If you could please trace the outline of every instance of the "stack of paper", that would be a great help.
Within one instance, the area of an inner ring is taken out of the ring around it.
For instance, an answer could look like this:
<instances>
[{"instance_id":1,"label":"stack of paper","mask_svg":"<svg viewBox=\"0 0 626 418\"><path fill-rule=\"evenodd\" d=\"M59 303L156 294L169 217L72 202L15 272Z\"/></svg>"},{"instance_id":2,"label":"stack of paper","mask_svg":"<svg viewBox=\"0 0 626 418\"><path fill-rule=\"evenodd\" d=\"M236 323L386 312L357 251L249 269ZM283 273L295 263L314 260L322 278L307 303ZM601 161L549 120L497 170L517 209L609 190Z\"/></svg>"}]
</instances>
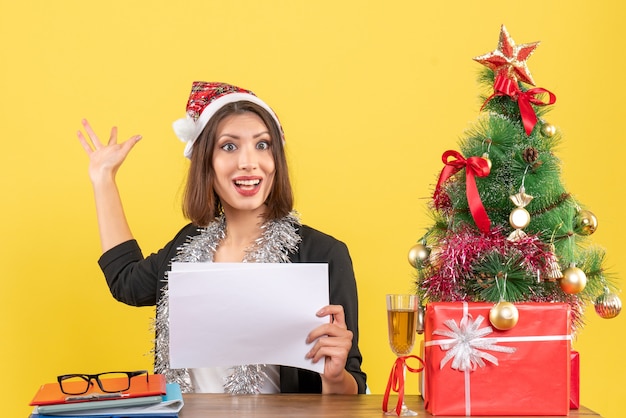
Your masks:
<instances>
[{"instance_id":1,"label":"stack of paper","mask_svg":"<svg viewBox=\"0 0 626 418\"><path fill-rule=\"evenodd\" d=\"M131 388L123 393L109 394L98 394L98 385L79 397L72 397L62 393L58 383L50 383L42 385L29 405L35 406L30 418L37 418L90 417L101 418L119 416L131 417L156 418L176 418L183 406L182 394L178 384L166 384L163 374L149 375L149 381L138 378L131 380Z\"/></svg>"}]
</instances>

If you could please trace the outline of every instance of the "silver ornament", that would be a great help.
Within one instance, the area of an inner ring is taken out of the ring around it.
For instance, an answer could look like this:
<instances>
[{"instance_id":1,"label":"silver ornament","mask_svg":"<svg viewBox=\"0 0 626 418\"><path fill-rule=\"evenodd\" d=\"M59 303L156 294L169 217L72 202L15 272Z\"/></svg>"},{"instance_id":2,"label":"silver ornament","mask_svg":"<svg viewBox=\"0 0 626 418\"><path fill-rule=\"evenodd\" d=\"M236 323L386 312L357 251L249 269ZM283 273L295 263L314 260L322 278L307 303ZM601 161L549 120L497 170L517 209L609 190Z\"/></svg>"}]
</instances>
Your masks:
<instances>
[{"instance_id":1,"label":"silver ornament","mask_svg":"<svg viewBox=\"0 0 626 418\"><path fill-rule=\"evenodd\" d=\"M233 372L227 377L224 386L225 393L234 394L259 394L267 375L265 371L266 365L256 364L254 365L246 365L236 366L232 368Z\"/></svg>"}]
</instances>

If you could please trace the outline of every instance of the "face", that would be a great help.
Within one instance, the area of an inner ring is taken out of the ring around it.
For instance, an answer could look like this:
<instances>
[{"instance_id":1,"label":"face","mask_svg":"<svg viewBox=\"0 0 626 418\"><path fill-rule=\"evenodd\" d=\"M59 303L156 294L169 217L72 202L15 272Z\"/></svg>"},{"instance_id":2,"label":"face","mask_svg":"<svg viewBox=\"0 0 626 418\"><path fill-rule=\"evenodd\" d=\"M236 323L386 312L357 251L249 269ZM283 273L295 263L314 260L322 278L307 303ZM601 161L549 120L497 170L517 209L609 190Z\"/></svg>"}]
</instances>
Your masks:
<instances>
[{"instance_id":1,"label":"face","mask_svg":"<svg viewBox=\"0 0 626 418\"><path fill-rule=\"evenodd\" d=\"M212 164L215 172L215 180L214 189L219 197L226 214L237 212L248 212L258 216L266 209L264 204L272 188L275 172L275 166L271 148L272 140L267 127L259 116L251 112L246 112L241 114L234 114L226 117L218 124Z\"/></svg>"}]
</instances>

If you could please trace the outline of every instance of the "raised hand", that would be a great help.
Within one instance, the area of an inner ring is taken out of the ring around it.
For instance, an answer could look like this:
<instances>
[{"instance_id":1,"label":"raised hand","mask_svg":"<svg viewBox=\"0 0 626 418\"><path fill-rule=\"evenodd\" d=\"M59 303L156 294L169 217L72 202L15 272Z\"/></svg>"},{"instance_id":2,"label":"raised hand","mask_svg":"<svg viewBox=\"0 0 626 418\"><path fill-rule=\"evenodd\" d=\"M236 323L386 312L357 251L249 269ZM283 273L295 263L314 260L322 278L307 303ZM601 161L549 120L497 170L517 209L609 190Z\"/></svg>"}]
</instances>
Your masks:
<instances>
[{"instance_id":1,"label":"raised hand","mask_svg":"<svg viewBox=\"0 0 626 418\"><path fill-rule=\"evenodd\" d=\"M78 131L77 135L80 142L90 159L89 174L92 182L96 183L103 180L112 180L115 176L119 168L134 145L141 139L141 135L134 135L127 140L121 143L117 143L117 127L112 127L109 139L106 144L102 143L91 127L87 120L83 119L82 124L87 136L84 135L82 131Z\"/></svg>"},{"instance_id":2,"label":"raised hand","mask_svg":"<svg viewBox=\"0 0 626 418\"><path fill-rule=\"evenodd\" d=\"M140 140L142 136L136 135L121 143L117 143L117 127L112 128L108 142L103 145L87 121L83 119L82 124L87 136L87 138L80 130L77 134L80 142L90 159L89 172L94 191L102 251L105 252L117 245L133 238L131 231L126 219L120 196L115 180L115 176L119 168L134 145Z\"/></svg>"}]
</instances>

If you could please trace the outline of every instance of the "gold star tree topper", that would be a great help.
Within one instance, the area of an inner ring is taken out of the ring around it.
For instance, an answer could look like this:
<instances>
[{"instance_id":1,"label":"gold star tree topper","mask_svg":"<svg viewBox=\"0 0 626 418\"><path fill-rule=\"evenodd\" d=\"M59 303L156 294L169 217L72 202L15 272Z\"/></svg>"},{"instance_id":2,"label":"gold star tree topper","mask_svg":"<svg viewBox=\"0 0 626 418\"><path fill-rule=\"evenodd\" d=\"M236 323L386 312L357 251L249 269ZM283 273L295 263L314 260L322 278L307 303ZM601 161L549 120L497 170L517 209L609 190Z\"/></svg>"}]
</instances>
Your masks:
<instances>
[{"instance_id":1,"label":"gold star tree topper","mask_svg":"<svg viewBox=\"0 0 626 418\"><path fill-rule=\"evenodd\" d=\"M518 80L534 86L535 85L530 72L527 66L526 60L532 55L539 42L516 45L513 39L511 38L504 25L502 25L497 49L492 52L474 58L474 60L484 65L493 70L496 76L500 75L517 82Z\"/></svg>"}]
</instances>

